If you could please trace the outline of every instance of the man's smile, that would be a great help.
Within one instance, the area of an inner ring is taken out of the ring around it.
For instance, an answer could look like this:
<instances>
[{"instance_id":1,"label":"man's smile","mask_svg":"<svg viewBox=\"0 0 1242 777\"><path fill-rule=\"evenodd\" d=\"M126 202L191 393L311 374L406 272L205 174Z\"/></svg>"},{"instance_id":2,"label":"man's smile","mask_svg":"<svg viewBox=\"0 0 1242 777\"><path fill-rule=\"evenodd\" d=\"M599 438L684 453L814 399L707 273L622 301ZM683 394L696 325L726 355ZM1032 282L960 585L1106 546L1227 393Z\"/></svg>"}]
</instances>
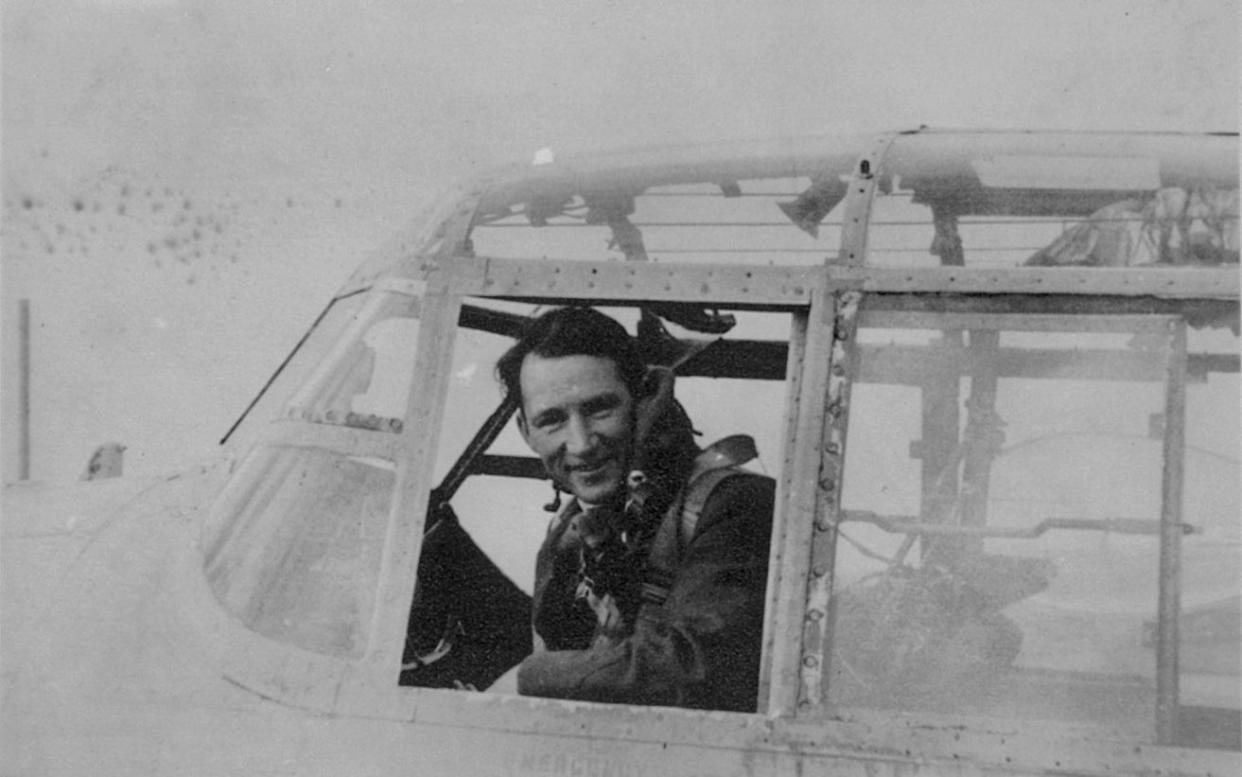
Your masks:
<instances>
[{"instance_id":1,"label":"man's smile","mask_svg":"<svg viewBox=\"0 0 1242 777\"><path fill-rule=\"evenodd\" d=\"M589 476L601 471L610 465L615 460L611 458L606 458L595 462L590 463L572 464L567 464L566 469L572 474L578 474L584 476Z\"/></svg>"}]
</instances>

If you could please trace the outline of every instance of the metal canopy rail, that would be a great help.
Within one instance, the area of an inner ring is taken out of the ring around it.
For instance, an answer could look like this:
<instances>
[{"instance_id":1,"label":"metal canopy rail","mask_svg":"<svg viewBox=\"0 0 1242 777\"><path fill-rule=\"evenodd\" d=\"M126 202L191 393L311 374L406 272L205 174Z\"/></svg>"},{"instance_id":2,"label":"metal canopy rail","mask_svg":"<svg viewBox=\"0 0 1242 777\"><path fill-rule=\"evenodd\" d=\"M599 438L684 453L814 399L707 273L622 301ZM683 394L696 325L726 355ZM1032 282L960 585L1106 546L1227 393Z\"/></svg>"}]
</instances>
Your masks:
<instances>
[{"instance_id":1,"label":"metal canopy rail","mask_svg":"<svg viewBox=\"0 0 1242 777\"><path fill-rule=\"evenodd\" d=\"M567 299L609 301L707 300L728 307L781 309L809 303L811 289L823 282L828 288L894 294L904 293L1046 295L1053 309L1059 304L1055 297L1107 296L1183 300L1219 300L1236 304L1240 284L1237 269L1193 268L1110 269L1096 268L1037 268L974 270L958 268L856 268L831 265L819 267L776 267L764 265L731 265L706 267L700 264L603 262L461 257L450 260L421 262L412 278L442 285L464 295L502 297L525 301Z\"/></svg>"}]
</instances>

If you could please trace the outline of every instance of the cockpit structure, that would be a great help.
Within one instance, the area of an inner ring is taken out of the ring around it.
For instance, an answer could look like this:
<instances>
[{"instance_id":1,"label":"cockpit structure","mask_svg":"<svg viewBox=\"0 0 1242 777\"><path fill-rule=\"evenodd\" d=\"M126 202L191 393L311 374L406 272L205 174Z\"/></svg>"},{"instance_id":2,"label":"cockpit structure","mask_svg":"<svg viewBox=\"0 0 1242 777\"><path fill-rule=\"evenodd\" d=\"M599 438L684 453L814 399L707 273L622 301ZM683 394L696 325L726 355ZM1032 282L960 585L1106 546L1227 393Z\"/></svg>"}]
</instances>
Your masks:
<instances>
[{"instance_id":1,"label":"cockpit structure","mask_svg":"<svg viewBox=\"0 0 1242 777\"><path fill-rule=\"evenodd\" d=\"M187 567L202 635L229 681L289 706L326 713L497 733L496 759L533 773L572 767L633 752L642 764L692 764L708 773L787 773L791 764L961 764L1010 773L1220 773L1237 768L1240 730L1239 279L1237 135L918 131L870 137L819 138L623 152L502 169L465 184L362 265L225 439L231 472L206 514ZM758 456L748 465L778 480L757 714L710 713L521 698L495 684L530 651L529 598L534 554L547 522L551 487L515 432L492 369L527 316L567 303L596 305L628 325L652 362L675 366L678 392L705 444L744 435ZM538 736L545 755L503 738Z\"/></svg>"}]
</instances>

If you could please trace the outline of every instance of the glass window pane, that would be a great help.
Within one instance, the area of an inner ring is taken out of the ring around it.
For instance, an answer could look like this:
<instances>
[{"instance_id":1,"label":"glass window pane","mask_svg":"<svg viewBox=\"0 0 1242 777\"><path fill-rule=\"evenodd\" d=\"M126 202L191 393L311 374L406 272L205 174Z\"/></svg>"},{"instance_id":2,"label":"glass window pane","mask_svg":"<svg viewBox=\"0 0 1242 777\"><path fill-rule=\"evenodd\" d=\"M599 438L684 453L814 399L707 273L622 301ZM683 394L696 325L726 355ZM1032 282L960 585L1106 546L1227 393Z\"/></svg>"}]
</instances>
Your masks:
<instances>
[{"instance_id":1,"label":"glass window pane","mask_svg":"<svg viewBox=\"0 0 1242 777\"><path fill-rule=\"evenodd\" d=\"M323 654L356 657L365 651L394 482L393 463L311 448L275 446L258 449L246 458L215 505L205 535L205 570L210 586L226 610L259 634Z\"/></svg>"},{"instance_id":2,"label":"glass window pane","mask_svg":"<svg viewBox=\"0 0 1242 777\"><path fill-rule=\"evenodd\" d=\"M853 387L843 497L846 518L838 539L835 584L836 627L829 699L836 704L945 713L1018 716L1104 726L1150 741L1154 736L1156 658L1153 646L1158 590L1167 338L1158 335L1006 330L1002 315L995 330L929 331L864 329L860 331L861 376ZM1196 532L1183 537L1182 704L1238 709L1238 444L1236 336L1219 329L1191 337L1184 519Z\"/></svg>"},{"instance_id":3,"label":"glass window pane","mask_svg":"<svg viewBox=\"0 0 1242 777\"><path fill-rule=\"evenodd\" d=\"M352 318L335 345L312 375L285 406L284 417L310 422L340 425L393 433L401 432L412 377L418 330L419 299L403 295L378 293L371 296L362 307L351 314Z\"/></svg>"},{"instance_id":4,"label":"glass window pane","mask_svg":"<svg viewBox=\"0 0 1242 777\"><path fill-rule=\"evenodd\" d=\"M969 267L1068 266L1236 266L1239 260L1239 195L1235 177L1231 182L1225 171L1202 168L1193 175L1165 170L1153 151L1126 155L1105 147L1092 154L1087 145L1070 153L1032 146L1024 150L1019 139L984 138L973 148L932 136L897 137L885 162L887 173L877 189L870 226L868 263L879 266L963 265Z\"/></svg>"},{"instance_id":5,"label":"glass window pane","mask_svg":"<svg viewBox=\"0 0 1242 777\"><path fill-rule=\"evenodd\" d=\"M1242 685L1239 681L1239 668L1242 664L1242 539L1239 473L1242 469L1238 396L1242 396L1238 373L1239 339L1231 330L1206 329L1189 331L1190 364L1187 389L1186 464L1183 519L1197 530L1182 538L1182 588L1179 636L1180 737L1188 744L1228 744L1238 750L1242 701ZM1154 644L1155 622L1145 623L1145 633Z\"/></svg>"},{"instance_id":6,"label":"glass window pane","mask_svg":"<svg viewBox=\"0 0 1242 777\"><path fill-rule=\"evenodd\" d=\"M535 201L515 204L510 213L501 217L489 217L474 227L470 236L475 254L490 257L596 260L634 259L651 261L768 264L821 264L839 250L840 199L845 187L831 174L826 185L813 186L810 178L760 178L735 181L727 185L704 183L652 186L638 193L618 192L571 197L561 203Z\"/></svg>"}]
</instances>

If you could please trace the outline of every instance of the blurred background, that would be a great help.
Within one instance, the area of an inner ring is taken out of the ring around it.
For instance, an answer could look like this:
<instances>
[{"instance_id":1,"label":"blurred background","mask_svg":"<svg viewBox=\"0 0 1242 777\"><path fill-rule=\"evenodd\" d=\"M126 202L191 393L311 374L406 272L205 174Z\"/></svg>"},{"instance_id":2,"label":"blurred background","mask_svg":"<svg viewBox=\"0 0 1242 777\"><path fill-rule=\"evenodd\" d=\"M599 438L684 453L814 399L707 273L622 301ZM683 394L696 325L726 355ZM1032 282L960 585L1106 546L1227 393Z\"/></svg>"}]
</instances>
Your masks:
<instances>
[{"instance_id":1,"label":"blurred background","mask_svg":"<svg viewBox=\"0 0 1242 777\"><path fill-rule=\"evenodd\" d=\"M1239 16L1234 0L1123 2L691 2L567 3L545 2L245 2L234 0L5 0L2 11L0 110L2 186L3 477L18 478L18 300L29 300L31 417L30 477L66 481L81 476L95 447L111 439L126 445L125 474L155 474L185 468L210 458L217 442L357 263L455 180L495 164L527 161L542 147L560 153L610 147L933 126L1237 132Z\"/></svg>"}]
</instances>

